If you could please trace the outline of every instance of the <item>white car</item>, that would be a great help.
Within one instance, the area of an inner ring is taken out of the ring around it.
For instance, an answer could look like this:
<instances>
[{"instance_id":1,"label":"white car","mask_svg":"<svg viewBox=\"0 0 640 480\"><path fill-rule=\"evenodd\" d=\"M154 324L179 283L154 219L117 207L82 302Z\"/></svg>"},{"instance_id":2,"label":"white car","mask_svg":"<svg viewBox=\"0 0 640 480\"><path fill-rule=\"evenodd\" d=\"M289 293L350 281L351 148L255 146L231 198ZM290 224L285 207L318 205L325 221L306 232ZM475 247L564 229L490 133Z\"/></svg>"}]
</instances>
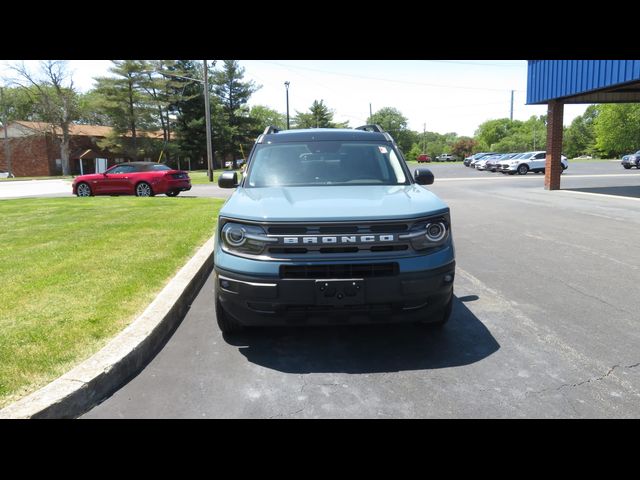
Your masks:
<instances>
[{"instance_id":1,"label":"white car","mask_svg":"<svg viewBox=\"0 0 640 480\"><path fill-rule=\"evenodd\" d=\"M511 159L499 162L497 171L499 171L505 174L517 174L524 175L531 171L537 173L544 173L546 161L546 151L535 151L533 152L527 152ZM562 172L568 168L568 163L567 158L563 155L561 155Z\"/></svg>"},{"instance_id":2,"label":"white car","mask_svg":"<svg viewBox=\"0 0 640 480\"><path fill-rule=\"evenodd\" d=\"M0 178L14 178L14 176L11 172L5 171L0 171Z\"/></svg>"}]
</instances>

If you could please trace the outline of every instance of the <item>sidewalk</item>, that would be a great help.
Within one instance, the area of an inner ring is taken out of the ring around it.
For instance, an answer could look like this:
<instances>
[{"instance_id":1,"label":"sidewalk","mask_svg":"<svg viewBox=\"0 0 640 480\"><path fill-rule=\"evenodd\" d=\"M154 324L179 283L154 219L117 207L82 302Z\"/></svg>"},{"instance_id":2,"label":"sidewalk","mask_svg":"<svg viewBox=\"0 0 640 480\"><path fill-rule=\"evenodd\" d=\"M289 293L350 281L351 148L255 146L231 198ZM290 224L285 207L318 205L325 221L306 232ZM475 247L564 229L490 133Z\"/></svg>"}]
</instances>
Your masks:
<instances>
[{"instance_id":1,"label":"sidewalk","mask_svg":"<svg viewBox=\"0 0 640 480\"><path fill-rule=\"evenodd\" d=\"M55 194L71 194L72 189L70 181L66 180L33 180L0 182L0 198L9 198L32 197Z\"/></svg>"}]
</instances>

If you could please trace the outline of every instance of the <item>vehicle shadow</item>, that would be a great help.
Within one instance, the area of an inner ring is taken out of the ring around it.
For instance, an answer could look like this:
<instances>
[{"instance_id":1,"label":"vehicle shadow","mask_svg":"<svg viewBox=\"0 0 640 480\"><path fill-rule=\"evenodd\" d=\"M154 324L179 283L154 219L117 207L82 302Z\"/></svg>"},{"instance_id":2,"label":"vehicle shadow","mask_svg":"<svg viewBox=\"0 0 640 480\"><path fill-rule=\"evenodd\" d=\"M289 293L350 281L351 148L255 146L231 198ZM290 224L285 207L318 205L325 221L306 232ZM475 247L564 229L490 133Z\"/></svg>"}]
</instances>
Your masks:
<instances>
[{"instance_id":1,"label":"vehicle shadow","mask_svg":"<svg viewBox=\"0 0 640 480\"><path fill-rule=\"evenodd\" d=\"M562 189L569 191L582 192L600 194L612 195L616 196L627 197L640 198L640 186L637 185L633 186L618 186L604 187L582 188L576 188Z\"/></svg>"},{"instance_id":2,"label":"vehicle shadow","mask_svg":"<svg viewBox=\"0 0 640 480\"><path fill-rule=\"evenodd\" d=\"M287 373L329 372L334 373L370 373L433 369L466 365L482 360L497 351L501 347L490 332L464 304L455 296L452 315L443 329L436 329L412 324L282 328L259 328L249 329L238 334L224 336L228 343L239 347L239 351L252 363L268 368Z\"/></svg>"}]
</instances>

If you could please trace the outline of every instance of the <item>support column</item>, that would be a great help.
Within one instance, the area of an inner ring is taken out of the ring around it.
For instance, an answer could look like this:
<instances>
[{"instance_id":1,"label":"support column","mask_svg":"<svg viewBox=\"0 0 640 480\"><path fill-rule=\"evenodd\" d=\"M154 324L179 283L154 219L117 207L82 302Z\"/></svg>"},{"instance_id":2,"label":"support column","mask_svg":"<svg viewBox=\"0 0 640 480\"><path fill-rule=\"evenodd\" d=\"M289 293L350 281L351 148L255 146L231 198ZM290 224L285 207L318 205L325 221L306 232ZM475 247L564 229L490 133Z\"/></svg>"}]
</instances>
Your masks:
<instances>
[{"instance_id":1,"label":"support column","mask_svg":"<svg viewBox=\"0 0 640 480\"><path fill-rule=\"evenodd\" d=\"M563 138L563 110L564 104L558 100L552 100L548 102L547 125L546 157L545 170L545 190L560 190L560 181L562 169L561 162L561 158Z\"/></svg>"}]
</instances>

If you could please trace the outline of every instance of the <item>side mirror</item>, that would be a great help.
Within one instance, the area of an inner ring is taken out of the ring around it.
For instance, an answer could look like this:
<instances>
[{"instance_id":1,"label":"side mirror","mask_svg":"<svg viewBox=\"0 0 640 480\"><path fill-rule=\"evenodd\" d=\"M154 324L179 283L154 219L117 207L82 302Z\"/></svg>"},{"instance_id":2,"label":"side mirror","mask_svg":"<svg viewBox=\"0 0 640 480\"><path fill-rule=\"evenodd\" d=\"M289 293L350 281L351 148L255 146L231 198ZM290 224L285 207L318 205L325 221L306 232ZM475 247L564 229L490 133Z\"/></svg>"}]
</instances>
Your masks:
<instances>
[{"instance_id":1,"label":"side mirror","mask_svg":"<svg viewBox=\"0 0 640 480\"><path fill-rule=\"evenodd\" d=\"M236 188L238 185L238 174L234 171L229 172L223 172L218 179L218 186L221 188Z\"/></svg>"},{"instance_id":2,"label":"side mirror","mask_svg":"<svg viewBox=\"0 0 640 480\"><path fill-rule=\"evenodd\" d=\"M414 172L414 178L417 184L422 185L430 185L434 183L434 176L430 169L426 168L417 168Z\"/></svg>"}]
</instances>

